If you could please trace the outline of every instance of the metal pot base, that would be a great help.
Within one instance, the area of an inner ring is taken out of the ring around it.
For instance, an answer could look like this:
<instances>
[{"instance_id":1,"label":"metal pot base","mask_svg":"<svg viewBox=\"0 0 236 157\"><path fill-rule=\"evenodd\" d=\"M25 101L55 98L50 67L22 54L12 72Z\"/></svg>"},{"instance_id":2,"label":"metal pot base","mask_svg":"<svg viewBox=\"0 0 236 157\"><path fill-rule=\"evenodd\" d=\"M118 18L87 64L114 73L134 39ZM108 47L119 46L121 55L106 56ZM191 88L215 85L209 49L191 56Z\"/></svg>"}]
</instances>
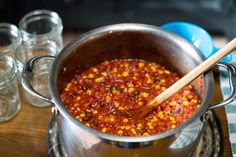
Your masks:
<instances>
[{"instance_id":1,"label":"metal pot base","mask_svg":"<svg viewBox=\"0 0 236 157\"><path fill-rule=\"evenodd\" d=\"M210 117L206 124L202 133L201 138L197 146L189 156L190 157L198 157L205 156L203 157L218 156L223 156L222 151L223 153L223 137L220 131L221 129L218 119L218 118L214 112L209 112ZM63 145L62 147L61 141L59 137L57 125L55 117L52 117L52 118L49 125L47 139L48 153L50 157L68 157L68 156L65 151Z\"/></svg>"}]
</instances>

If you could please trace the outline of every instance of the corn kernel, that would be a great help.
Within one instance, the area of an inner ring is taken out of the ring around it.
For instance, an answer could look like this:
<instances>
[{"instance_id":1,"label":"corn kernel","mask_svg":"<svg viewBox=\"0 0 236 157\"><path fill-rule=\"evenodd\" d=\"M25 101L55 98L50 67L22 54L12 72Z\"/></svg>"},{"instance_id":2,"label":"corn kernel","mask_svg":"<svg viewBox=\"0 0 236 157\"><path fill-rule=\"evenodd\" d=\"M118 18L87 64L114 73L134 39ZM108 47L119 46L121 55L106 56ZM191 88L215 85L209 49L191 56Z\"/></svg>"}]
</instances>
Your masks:
<instances>
[{"instance_id":1,"label":"corn kernel","mask_svg":"<svg viewBox=\"0 0 236 157\"><path fill-rule=\"evenodd\" d=\"M104 79L100 77L101 78L97 78L96 77L95 82L100 82Z\"/></svg>"},{"instance_id":2,"label":"corn kernel","mask_svg":"<svg viewBox=\"0 0 236 157\"><path fill-rule=\"evenodd\" d=\"M123 130L118 130L117 133L118 135L122 135L123 134Z\"/></svg>"},{"instance_id":3,"label":"corn kernel","mask_svg":"<svg viewBox=\"0 0 236 157\"><path fill-rule=\"evenodd\" d=\"M171 106L176 106L177 102L176 104L176 101L172 101L168 104Z\"/></svg>"},{"instance_id":4,"label":"corn kernel","mask_svg":"<svg viewBox=\"0 0 236 157\"><path fill-rule=\"evenodd\" d=\"M154 122L159 120L157 118L156 116L152 116L154 117L152 118Z\"/></svg>"},{"instance_id":5,"label":"corn kernel","mask_svg":"<svg viewBox=\"0 0 236 157\"><path fill-rule=\"evenodd\" d=\"M79 119L81 117L78 115L74 118Z\"/></svg>"},{"instance_id":6,"label":"corn kernel","mask_svg":"<svg viewBox=\"0 0 236 157\"><path fill-rule=\"evenodd\" d=\"M76 107L76 109L78 112L82 110L78 107Z\"/></svg>"},{"instance_id":7,"label":"corn kernel","mask_svg":"<svg viewBox=\"0 0 236 157\"><path fill-rule=\"evenodd\" d=\"M166 110L168 111L165 111L166 114L170 114L170 110Z\"/></svg>"},{"instance_id":8,"label":"corn kernel","mask_svg":"<svg viewBox=\"0 0 236 157\"><path fill-rule=\"evenodd\" d=\"M197 103L197 100L196 99L192 99L193 103Z\"/></svg>"},{"instance_id":9,"label":"corn kernel","mask_svg":"<svg viewBox=\"0 0 236 157\"><path fill-rule=\"evenodd\" d=\"M118 90L113 89L112 91L112 95L113 93L114 95L118 93Z\"/></svg>"},{"instance_id":10,"label":"corn kernel","mask_svg":"<svg viewBox=\"0 0 236 157\"><path fill-rule=\"evenodd\" d=\"M138 67L141 68L145 67L144 66L144 64L145 63L142 62L138 63Z\"/></svg>"},{"instance_id":11,"label":"corn kernel","mask_svg":"<svg viewBox=\"0 0 236 157\"><path fill-rule=\"evenodd\" d=\"M128 130L132 127L130 126L125 126L125 129Z\"/></svg>"},{"instance_id":12,"label":"corn kernel","mask_svg":"<svg viewBox=\"0 0 236 157\"><path fill-rule=\"evenodd\" d=\"M95 110L94 109L93 114L97 114L98 112L99 111Z\"/></svg>"},{"instance_id":13,"label":"corn kernel","mask_svg":"<svg viewBox=\"0 0 236 157\"><path fill-rule=\"evenodd\" d=\"M144 75L148 78L150 78L150 75L147 73Z\"/></svg>"},{"instance_id":14,"label":"corn kernel","mask_svg":"<svg viewBox=\"0 0 236 157\"><path fill-rule=\"evenodd\" d=\"M163 118L164 118L163 112L161 111L158 112L158 117L162 119Z\"/></svg>"},{"instance_id":15,"label":"corn kernel","mask_svg":"<svg viewBox=\"0 0 236 157\"><path fill-rule=\"evenodd\" d=\"M126 71L122 73L123 78L124 77L128 76L128 72Z\"/></svg>"},{"instance_id":16,"label":"corn kernel","mask_svg":"<svg viewBox=\"0 0 236 157\"><path fill-rule=\"evenodd\" d=\"M134 88L132 87L128 89L129 94L130 93L134 91Z\"/></svg>"},{"instance_id":17,"label":"corn kernel","mask_svg":"<svg viewBox=\"0 0 236 157\"><path fill-rule=\"evenodd\" d=\"M143 126L141 125L143 124L139 123L138 122L137 127L141 128Z\"/></svg>"},{"instance_id":18,"label":"corn kernel","mask_svg":"<svg viewBox=\"0 0 236 157\"><path fill-rule=\"evenodd\" d=\"M158 70L159 75L160 74L163 74L165 72L162 70Z\"/></svg>"},{"instance_id":19,"label":"corn kernel","mask_svg":"<svg viewBox=\"0 0 236 157\"><path fill-rule=\"evenodd\" d=\"M104 64L107 65L109 64L109 61L104 61Z\"/></svg>"},{"instance_id":20,"label":"corn kernel","mask_svg":"<svg viewBox=\"0 0 236 157\"><path fill-rule=\"evenodd\" d=\"M175 118L172 116L171 115L169 119L172 121L175 121Z\"/></svg>"},{"instance_id":21,"label":"corn kernel","mask_svg":"<svg viewBox=\"0 0 236 157\"><path fill-rule=\"evenodd\" d=\"M149 122L148 121L147 126L152 126L152 124L153 123Z\"/></svg>"},{"instance_id":22,"label":"corn kernel","mask_svg":"<svg viewBox=\"0 0 236 157\"><path fill-rule=\"evenodd\" d=\"M94 78L94 74L90 74L89 73L88 78L92 78L90 79Z\"/></svg>"},{"instance_id":23,"label":"corn kernel","mask_svg":"<svg viewBox=\"0 0 236 157\"><path fill-rule=\"evenodd\" d=\"M87 92L90 96L92 94L92 90L87 90Z\"/></svg>"},{"instance_id":24,"label":"corn kernel","mask_svg":"<svg viewBox=\"0 0 236 157\"><path fill-rule=\"evenodd\" d=\"M129 65L130 64L126 63L124 65L127 69Z\"/></svg>"},{"instance_id":25,"label":"corn kernel","mask_svg":"<svg viewBox=\"0 0 236 157\"><path fill-rule=\"evenodd\" d=\"M165 83L167 81L165 79L161 79L160 81L161 83Z\"/></svg>"},{"instance_id":26,"label":"corn kernel","mask_svg":"<svg viewBox=\"0 0 236 157\"><path fill-rule=\"evenodd\" d=\"M138 103L139 106L143 105L143 103L144 102L140 101Z\"/></svg>"},{"instance_id":27,"label":"corn kernel","mask_svg":"<svg viewBox=\"0 0 236 157\"><path fill-rule=\"evenodd\" d=\"M118 71L116 67L115 68L114 67L112 71L115 73L117 73L117 71Z\"/></svg>"},{"instance_id":28,"label":"corn kernel","mask_svg":"<svg viewBox=\"0 0 236 157\"><path fill-rule=\"evenodd\" d=\"M90 124L89 123L85 123L86 126L90 127Z\"/></svg>"},{"instance_id":29,"label":"corn kernel","mask_svg":"<svg viewBox=\"0 0 236 157\"><path fill-rule=\"evenodd\" d=\"M76 99L77 101L81 99L81 97L79 95Z\"/></svg>"},{"instance_id":30,"label":"corn kernel","mask_svg":"<svg viewBox=\"0 0 236 157\"><path fill-rule=\"evenodd\" d=\"M188 99L186 97L182 97L182 100L186 101Z\"/></svg>"},{"instance_id":31,"label":"corn kernel","mask_svg":"<svg viewBox=\"0 0 236 157\"><path fill-rule=\"evenodd\" d=\"M120 107L122 106L118 107L118 111L119 110L123 111L124 109L124 107Z\"/></svg>"},{"instance_id":32,"label":"corn kernel","mask_svg":"<svg viewBox=\"0 0 236 157\"><path fill-rule=\"evenodd\" d=\"M103 127L105 128L101 128L103 129L100 131L105 132L107 131L107 128Z\"/></svg>"},{"instance_id":33,"label":"corn kernel","mask_svg":"<svg viewBox=\"0 0 236 157\"><path fill-rule=\"evenodd\" d=\"M69 89L71 87L71 83L68 83L66 87L67 88Z\"/></svg>"},{"instance_id":34,"label":"corn kernel","mask_svg":"<svg viewBox=\"0 0 236 157\"><path fill-rule=\"evenodd\" d=\"M145 98L146 98L150 95L148 93L144 92L142 92L141 95Z\"/></svg>"},{"instance_id":35,"label":"corn kernel","mask_svg":"<svg viewBox=\"0 0 236 157\"><path fill-rule=\"evenodd\" d=\"M128 119L126 118L122 120L124 121L123 122L127 123L128 121Z\"/></svg>"},{"instance_id":36,"label":"corn kernel","mask_svg":"<svg viewBox=\"0 0 236 157\"><path fill-rule=\"evenodd\" d=\"M183 105L187 107L189 104L189 102L187 101L185 101L184 100Z\"/></svg>"},{"instance_id":37,"label":"corn kernel","mask_svg":"<svg viewBox=\"0 0 236 157\"><path fill-rule=\"evenodd\" d=\"M137 134L136 130L133 128L132 127L131 131L133 134Z\"/></svg>"},{"instance_id":38,"label":"corn kernel","mask_svg":"<svg viewBox=\"0 0 236 157\"><path fill-rule=\"evenodd\" d=\"M163 71L166 73L164 74L170 74L170 71L168 70Z\"/></svg>"},{"instance_id":39,"label":"corn kernel","mask_svg":"<svg viewBox=\"0 0 236 157\"><path fill-rule=\"evenodd\" d=\"M86 114L82 113L81 112L80 117L84 118L82 117L85 117L85 115Z\"/></svg>"},{"instance_id":40,"label":"corn kernel","mask_svg":"<svg viewBox=\"0 0 236 157\"><path fill-rule=\"evenodd\" d=\"M149 129L154 129L154 127L153 126L149 126Z\"/></svg>"},{"instance_id":41,"label":"corn kernel","mask_svg":"<svg viewBox=\"0 0 236 157\"><path fill-rule=\"evenodd\" d=\"M119 107L119 104L116 100L114 103L115 107Z\"/></svg>"},{"instance_id":42,"label":"corn kernel","mask_svg":"<svg viewBox=\"0 0 236 157\"><path fill-rule=\"evenodd\" d=\"M156 71L156 67L155 66L151 66L151 69L153 72Z\"/></svg>"},{"instance_id":43,"label":"corn kernel","mask_svg":"<svg viewBox=\"0 0 236 157\"><path fill-rule=\"evenodd\" d=\"M102 72L101 75L105 77L107 77L107 73L106 72Z\"/></svg>"},{"instance_id":44,"label":"corn kernel","mask_svg":"<svg viewBox=\"0 0 236 157\"><path fill-rule=\"evenodd\" d=\"M176 125L172 124L174 125L171 125L172 130L173 129L176 128Z\"/></svg>"},{"instance_id":45,"label":"corn kernel","mask_svg":"<svg viewBox=\"0 0 236 157\"><path fill-rule=\"evenodd\" d=\"M194 97L192 95L188 95L188 99L192 99Z\"/></svg>"},{"instance_id":46,"label":"corn kernel","mask_svg":"<svg viewBox=\"0 0 236 157\"><path fill-rule=\"evenodd\" d=\"M97 68L93 68L92 71L96 73L97 71L98 73L98 69Z\"/></svg>"},{"instance_id":47,"label":"corn kernel","mask_svg":"<svg viewBox=\"0 0 236 157\"><path fill-rule=\"evenodd\" d=\"M149 136L151 135L147 132L143 133L143 136Z\"/></svg>"},{"instance_id":48,"label":"corn kernel","mask_svg":"<svg viewBox=\"0 0 236 157\"><path fill-rule=\"evenodd\" d=\"M188 88L191 89L192 89L192 85L189 85Z\"/></svg>"},{"instance_id":49,"label":"corn kernel","mask_svg":"<svg viewBox=\"0 0 236 157\"><path fill-rule=\"evenodd\" d=\"M137 80L137 77L135 76L132 77L134 78L132 79Z\"/></svg>"},{"instance_id":50,"label":"corn kernel","mask_svg":"<svg viewBox=\"0 0 236 157\"><path fill-rule=\"evenodd\" d=\"M160 89L160 85L155 85L156 90L157 89Z\"/></svg>"},{"instance_id":51,"label":"corn kernel","mask_svg":"<svg viewBox=\"0 0 236 157\"><path fill-rule=\"evenodd\" d=\"M112 117L111 116L109 120L111 121L109 122L114 122L116 120Z\"/></svg>"},{"instance_id":52,"label":"corn kernel","mask_svg":"<svg viewBox=\"0 0 236 157\"><path fill-rule=\"evenodd\" d=\"M125 126L120 126L120 129L125 129Z\"/></svg>"},{"instance_id":53,"label":"corn kernel","mask_svg":"<svg viewBox=\"0 0 236 157\"><path fill-rule=\"evenodd\" d=\"M166 90L166 87L161 87L161 90L164 91Z\"/></svg>"},{"instance_id":54,"label":"corn kernel","mask_svg":"<svg viewBox=\"0 0 236 157\"><path fill-rule=\"evenodd\" d=\"M152 83L152 81L149 77L149 79L147 79L147 83Z\"/></svg>"}]
</instances>

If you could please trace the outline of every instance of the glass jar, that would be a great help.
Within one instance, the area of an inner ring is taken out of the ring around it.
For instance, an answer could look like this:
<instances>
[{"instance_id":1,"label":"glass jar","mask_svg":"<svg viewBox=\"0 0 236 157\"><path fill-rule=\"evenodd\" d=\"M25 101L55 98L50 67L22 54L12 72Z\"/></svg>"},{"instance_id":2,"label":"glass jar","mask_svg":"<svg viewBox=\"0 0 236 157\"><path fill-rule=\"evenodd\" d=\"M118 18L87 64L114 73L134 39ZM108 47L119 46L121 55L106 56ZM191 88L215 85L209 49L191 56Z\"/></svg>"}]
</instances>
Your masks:
<instances>
[{"instance_id":1,"label":"glass jar","mask_svg":"<svg viewBox=\"0 0 236 157\"><path fill-rule=\"evenodd\" d=\"M49 40L45 40L37 39L39 40L33 39L29 39L31 40L27 40L27 42L23 42L23 44L19 46L16 52L16 60L18 71L18 77L20 81L21 79L21 73L23 69L25 63L30 59L36 56L41 56L46 55L55 56L59 53L59 49L57 45L54 41ZM36 63L35 68L33 73L34 73L31 83L33 88L40 93L47 96L50 96L49 87L49 82L48 80L49 74L51 67L53 61L48 60L44 59L46 60L40 60L40 61ZM50 103L46 102L43 100L36 97L31 96L29 93L20 86L21 93L23 94L23 98L27 101L26 102L34 106L39 107L45 107L50 105Z\"/></svg>"},{"instance_id":2,"label":"glass jar","mask_svg":"<svg viewBox=\"0 0 236 157\"><path fill-rule=\"evenodd\" d=\"M21 42L21 34L17 27L14 25L7 23L0 23L0 55L6 55L11 56L14 60L15 56L15 52L17 48Z\"/></svg>"},{"instance_id":3,"label":"glass jar","mask_svg":"<svg viewBox=\"0 0 236 157\"><path fill-rule=\"evenodd\" d=\"M3 122L11 119L17 114L20 109L20 101L18 89L18 85L16 76L17 72L17 68L15 62L10 56L4 55L0 55L0 122Z\"/></svg>"},{"instance_id":4,"label":"glass jar","mask_svg":"<svg viewBox=\"0 0 236 157\"><path fill-rule=\"evenodd\" d=\"M30 12L24 16L22 18L19 23L19 29L21 30L23 41L27 41L29 39L35 38L39 38L45 40L53 40L58 46L60 50L61 50L63 46L62 33L63 28L62 23L62 21L58 14L55 12L47 10L35 10L31 12Z\"/></svg>"}]
</instances>

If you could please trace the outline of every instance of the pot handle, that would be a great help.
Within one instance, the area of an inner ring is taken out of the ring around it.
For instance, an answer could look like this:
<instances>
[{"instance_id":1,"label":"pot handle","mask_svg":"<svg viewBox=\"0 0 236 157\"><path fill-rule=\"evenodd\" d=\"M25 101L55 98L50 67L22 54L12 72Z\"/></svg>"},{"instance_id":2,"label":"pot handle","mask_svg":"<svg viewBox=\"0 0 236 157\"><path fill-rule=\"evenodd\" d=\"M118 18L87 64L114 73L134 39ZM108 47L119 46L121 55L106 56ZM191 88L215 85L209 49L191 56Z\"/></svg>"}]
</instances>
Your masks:
<instances>
[{"instance_id":1,"label":"pot handle","mask_svg":"<svg viewBox=\"0 0 236 157\"><path fill-rule=\"evenodd\" d=\"M37 56L32 58L25 63L27 64L25 64L21 75L22 79L21 78L22 82L22 85L26 91L30 93L32 95L40 98L50 103L53 103L52 99L45 96L44 96L36 91L35 90L32 86L30 82L30 81L32 78L33 73L34 65L38 60L45 58L53 59L54 61L55 57L53 56L45 55L47 56Z\"/></svg>"},{"instance_id":2,"label":"pot handle","mask_svg":"<svg viewBox=\"0 0 236 157\"><path fill-rule=\"evenodd\" d=\"M226 63L218 63L217 66L225 68L228 71L229 81L230 95L225 99L218 103L209 107L208 110L213 110L220 107L224 106L232 102L232 100L233 102L235 97L236 91L235 86L236 88L236 82L235 78L236 74L236 69L232 64Z\"/></svg>"}]
</instances>

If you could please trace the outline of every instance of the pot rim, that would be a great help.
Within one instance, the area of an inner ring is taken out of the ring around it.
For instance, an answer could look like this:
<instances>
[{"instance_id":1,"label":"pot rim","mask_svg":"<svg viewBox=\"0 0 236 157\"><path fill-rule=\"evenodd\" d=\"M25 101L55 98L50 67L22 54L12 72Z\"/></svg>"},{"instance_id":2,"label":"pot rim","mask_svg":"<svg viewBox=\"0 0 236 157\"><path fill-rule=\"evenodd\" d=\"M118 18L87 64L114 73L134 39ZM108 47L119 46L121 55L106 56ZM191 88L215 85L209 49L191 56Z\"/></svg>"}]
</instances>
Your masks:
<instances>
[{"instance_id":1,"label":"pot rim","mask_svg":"<svg viewBox=\"0 0 236 157\"><path fill-rule=\"evenodd\" d=\"M196 51L203 61L205 59L201 52L189 42L185 39L179 36L174 33L167 31L155 26L143 24L131 23L123 23L121 24L117 24L105 26L92 30L81 35L75 39L71 41L68 45L65 46L57 56L53 64L50 72L49 81L49 85L50 91L52 98L53 103L54 103L62 116L77 126L92 134L105 140L108 140L122 142L147 142L156 140L164 138L174 134L180 131L192 123L199 118L200 120L201 115L206 111L209 105L209 102L212 96L213 92L205 92L205 96L201 103L200 107L198 109L190 119L179 125L175 128L162 133L148 136L137 136L139 137L121 136L113 135L101 132L94 129L85 125L81 122L75 119L67 110L64 106L57 91L56 90L56 86L55 82L56 82L55 76L58 70L57 68L60 63L60 58L67 53L71 52L81 43L85 40L93 38L98 35L102 33L110 33L113 31L137 31L141 30L144 31L160 33L166 35L171 36L176 39L179 43L183 43L189 47L190 47ZM212 70L204 74L204 80L207 80L205 89L209 89L213 88L214 82Z\"/></svg>"}]
</instances>

